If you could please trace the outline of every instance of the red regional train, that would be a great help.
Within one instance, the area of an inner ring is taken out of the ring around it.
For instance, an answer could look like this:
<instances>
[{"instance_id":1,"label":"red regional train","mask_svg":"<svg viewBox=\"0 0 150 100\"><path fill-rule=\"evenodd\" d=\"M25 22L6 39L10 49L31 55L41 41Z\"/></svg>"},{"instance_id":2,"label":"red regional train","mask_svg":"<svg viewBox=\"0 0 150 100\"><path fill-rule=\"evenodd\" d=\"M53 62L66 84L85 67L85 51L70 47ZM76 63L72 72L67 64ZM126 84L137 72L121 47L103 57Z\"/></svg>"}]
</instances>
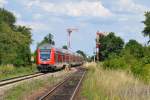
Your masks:
<instances>
[{"instance_id":1,"label":"red regional train","mask_svg":"<svg viewBox=\"0 0 150 100\"><path fill-rule=\"evenodd\" d=\"M83 58L82 56L76 53L74 53L68 50L63 49L59 49L54 47L49 44L45 44L41 45L39 48L38 46L37 53L37 67L40 72L46 72L58 69L65 68L66 66L70 66L69 67L83 64L84 59Z\"/></svg>"}]
</instances>

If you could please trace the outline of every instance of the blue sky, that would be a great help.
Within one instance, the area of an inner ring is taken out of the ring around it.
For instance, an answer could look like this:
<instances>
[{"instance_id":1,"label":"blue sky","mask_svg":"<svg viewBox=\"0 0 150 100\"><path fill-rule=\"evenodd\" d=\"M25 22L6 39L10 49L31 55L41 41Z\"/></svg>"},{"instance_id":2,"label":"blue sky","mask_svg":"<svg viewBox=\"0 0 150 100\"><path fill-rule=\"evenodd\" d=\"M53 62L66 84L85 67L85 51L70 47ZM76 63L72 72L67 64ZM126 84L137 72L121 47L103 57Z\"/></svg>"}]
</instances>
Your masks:
<instances>
[{"instance_id":1,"label":"blue sky","mask_svg":"<svg viewBox=\"0 0 150 100\"><path fill-rule=\"evenodd\" d=\"M57 48L58 47L62 47L62 45L67 44L67 34L66 29L72 27L78 28L78 31L73 33L71 37L72 41L71 42L71 47L73 51L80 49L86 52L87 54L92 55L94 46L95 46L95 39L96 33L98 30L102 32L115 32L117 36L121 36L120 37L127 42L127 41L131 39L135 39L140 42L140 43L145 44L148 39L148 38L143 37L141 33L144 27L144 25L140 22L144 20L144 12L150 10L149 4L150 6L150 4L149 0L0 0L0 7L3 7L10 11L12 11L17 18L18 19L16 24L21 25L25 25L32 28L32 32L33 34L32 39L34 40L31 46L31 50L34 51L36 47L36 44L42 40L44 36L48 34L49 33L53 33Z\"/></svg>"}]
</instances>

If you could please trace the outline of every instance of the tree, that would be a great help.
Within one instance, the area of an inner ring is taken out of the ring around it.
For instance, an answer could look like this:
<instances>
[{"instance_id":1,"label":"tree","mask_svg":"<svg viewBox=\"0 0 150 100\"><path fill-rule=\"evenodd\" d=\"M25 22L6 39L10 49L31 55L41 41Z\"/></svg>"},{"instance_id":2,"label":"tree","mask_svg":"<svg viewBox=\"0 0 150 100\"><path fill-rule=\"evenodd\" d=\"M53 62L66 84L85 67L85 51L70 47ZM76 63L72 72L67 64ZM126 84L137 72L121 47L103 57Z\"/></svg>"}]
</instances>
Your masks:
<instances>
[{"instance_id":1,"label":"tree","mask_svg":"<svg viewBox=\"0 0 150 100\"><path fill-rule=\"evenodd\" d=\"M19 54L18 51L18 49L19 51L24 44L25 46L27 41L24 35L19 32L14 32L8 24L4 23L3 23L1 24L0 25L1 28L0 33L0 54L1 52L0 57L1 55L0 60L1 64L14 64L17 59L17 55Z\"/></svg>"},{"instance_id":2,"label":"tree","mask_svg":"<svg viewBox=\"0 0 150 100\"><path fill-rule=\"evenodd\" d=\"M68 50L68 49L67 45L63 45L62 48Z\"/></svg>"},{"instance_id":3,"label":"tree","mask_svg":"<svg viewBox=\"0 0 150 100\"><path fill-rule=\"evenodd\" d=\"M48 43L52 45L55 45L55 41L53 40L53 36L50 32L48 35L44 37L44 39L37 45L39 46L45 43Z\"/></svg>"},{"instance_id":4,"label":"tree","mask_svg":"<svg viewBox=\"0 0 150 100\"><path fill-rule=\"evenodd\" d=\"M18 54L18 56L17 56L19 60L20 64L26 65L27 64L31 64L31 54L30 45L32 42L32 37L31 39L32 33L31 32L31 28L28 28L24 26L16 26L15 31L20 32L23 36L24 34L25 40L26 38L26 43L22 45L19 47L18 48L20 49L17 50Z\"/></svg>"},{"instance_id":5,"label":"tree","mask_svg":"<svg viewBox=\"0 0 150 100\"><path fill-rule=\"evenodd\" d=\"M126 53L127 52L131 53L129 54L132 55L137 58L142 58L144 56L143 47L142 45L135 40L129 40L129 41L125 46Z\"/></svg>"},{"instance_id":6,"label":"tree","mask_svg":"<svg viewBox=\"0 0 150 100\"><path fill-rule=\"evenodd\" d=\"M75 52L81 55L86 59L87 57L85 53L83 51L79 50Z\"/></svg>"},{"instance_id":7,"label":"tree","mask_svg":"<svg viewBox=\"0 0 150 100\"><path fill-rule=\"evenodd\" d=\"M119 55L121 51L122 50L124 45L124 41L119 37L115 36L116 35L112 32L110 33L106 36L103 36L103 37L99 39L100 46L99 51L100 54L99 55L101 59L102 60L107 59L109 56L110 55L112 54Z\"/></svg>"},{"instance_id":8,"label":"tree","mask_svg":"<svg viewBox=\"0 0 150 100\"><path fill-rule=\"evenodd\" d=\"M150 64L150 46L144 46L143 50L144 56L142 59L142 62L145 64Z\"/></svg>"},{"instance_id":9,"label":"tree","mask_svg":"<svg viewBox=\"0 0 150 100\"><path fill-rule=\"evenodd\" d=\"M30 63L30 55L31 57L30 50L30 45L32 40L31 37L31 29L28 28L24 26L19 26L15 25L16 19L14 15L10 12L4 9L1 9L0 7L0 64L13 64L18 66L22 65L26 65Z\"/></svg>"},{"instance_id":10,"label":"tree","mask_svg":"<svg viewBox=\"0 0 150 100\"><path fill-rule=\"evenodd\" d=\"M145 26L143 31L144 35L144 36L148 36L150 39L150 12L146 12L145 15L145 21L143 21L143 22ZM148 44L150 41L149 39Z\"/></svg>"},{"instance_id":11,"label":"tree","mask_svg":"<svg viewBox=\"0 0 150 100\"><path fill-rule=\"evenodd\" d=\"M6 23L10 26L13 27L15 22L16 22L16 19L14 15L12 15L14 14L8 11L3 8L0 8L0 22L2 22L2 21Z\"/></svg>"}]
</instances>

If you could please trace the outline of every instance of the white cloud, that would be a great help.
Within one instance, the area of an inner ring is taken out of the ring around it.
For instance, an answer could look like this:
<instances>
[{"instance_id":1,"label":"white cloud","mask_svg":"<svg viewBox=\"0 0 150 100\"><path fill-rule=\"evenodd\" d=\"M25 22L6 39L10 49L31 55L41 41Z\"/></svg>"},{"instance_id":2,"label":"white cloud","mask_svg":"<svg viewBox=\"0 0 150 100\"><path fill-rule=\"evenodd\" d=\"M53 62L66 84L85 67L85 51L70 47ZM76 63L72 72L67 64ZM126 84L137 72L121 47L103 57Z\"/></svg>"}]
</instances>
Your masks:
<instances>
[{"instance_id":1,"label":"white cloud","mask_svg":"<svg viewBox=\"0 0 150 100\"><path fill-rule=\"evenodd\" d=\"M21 25L31 28L32 30L37 32L38 31L42 31L49 30L50 29L47 24L46 24L39 22L31 22L23 21L19 21L18 20L17 25Z\"/></svg>"},{"instance_id":2,"label":"white cloud","mask_svg":"<svg viewBox=\"0 0 150 100\"><path fill-rule=\"evenodd\" d=\"M6 4L9 3L5 0L0 0L0 7L2 7Z\"/></svg>"},{"instance_id":3,"label":"white cloud","mask_svg":"<svg viewBox=\"0 0 150 100\"><path fill-rule=\"evenodd\" d=\"M119 9L117 10L122 11L126 11L135 13L144 12L147 10L148 10L148 8L140 4L135 3L133 0L119 0L118 5L119 5Z\"/></svg>"},{"instance_id":4,"label":"white cloud","mask_svg":"<svg viewBox=\"0 0 150 100\"><path fill-rule=\"evenodd\" d=\"M22 2L28 7L29 8L30 8L34 5L39 5L41 1L39 0L27 0Z\"/></svg>"},{"instance_id":5,"label":"white cloud","mask_svg":"<svg viewBox=\"0 0 150 100\"><path fill-rule=\"evenodd\" d=\"M122 17L118 18L118 21L126 21L130 20L126 17Z\"/></svg>"},{"instance_id":6,"label":"white cloud","mask_svg":"<svg viewBox=\"0 0 150 100\"><path fill-rule=\"evenodd\" d=\"M34 13L33 18L34 20L38 20L43 18L43 15L39 13L35 14Z\"/></svg>"},{"instance_id":7,"label":"white cloud","mask_svg":"<svg viewBox=\"0 0 150 100\"><path fill-rule=\"evenodd\" d=\"M28 3L26 5L28 8L35 7L41 8L43 10L50 13L61 14L72 16L98 16L102 17L107 16L113 15L112 14L108 9L104 7L100 1L96 1L90 2L92 1L87 1L83 0L78 2L71 2L71 1L59 3L45 2L43 2L39 0L35 0L33 1L28 1Z\"/></svg>"}]
</instances>

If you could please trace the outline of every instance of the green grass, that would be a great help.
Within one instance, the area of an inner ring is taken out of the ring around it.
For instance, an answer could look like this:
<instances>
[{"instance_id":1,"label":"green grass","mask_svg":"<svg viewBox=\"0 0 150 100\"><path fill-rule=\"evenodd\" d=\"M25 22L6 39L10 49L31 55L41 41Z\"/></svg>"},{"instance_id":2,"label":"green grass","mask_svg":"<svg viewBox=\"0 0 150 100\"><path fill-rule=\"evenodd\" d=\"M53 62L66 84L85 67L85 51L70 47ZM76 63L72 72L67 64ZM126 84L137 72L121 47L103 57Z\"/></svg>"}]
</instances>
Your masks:
<instances>
[{"instance_id":1,"label":"green grass","mask_svg":"<svg viewBox=\"0 0 150 100\"><path fill-rule=\"evenodd\" d=\"M8 91L7 92L7 93L4 97L5 100L22 100L26 98L24 97L32 94L32 93L36 91L45 86L48 86L53 85L60 80L56 79L58 78L51 77L49 77L45 79L38 79L31 81L25 82L21 84L14 87Z\"/></svg>"},{"instance_id":2,"label":"green grass","mask_svg":"<svg viewBox=\"0 0 150 100\"><path fill-rule=\"evenodd\" d=\"M37 68L34 66L19 67L15 67L11 65L6 65L8 66L0 66L0 80L6 79L19 76L30 74L36 72L37 72Z\"/></svg>"},{"instance_id":3,"label":"green grass","mask_svg":"<svg viewBox=\"0 0 150 100\"><path fill-rule=\"evenodd\" d=\"M81 89L81 97L86 98L86 100L150 100L150 85L148 84L146 84L140 80L136 79L132 74L127 72L123 70L117 70L103 69L102 64L98 64L92 63L87 65L86 65L88 69L88 72L83 83L83 87Z\"/></svg>"}]
</instances>

